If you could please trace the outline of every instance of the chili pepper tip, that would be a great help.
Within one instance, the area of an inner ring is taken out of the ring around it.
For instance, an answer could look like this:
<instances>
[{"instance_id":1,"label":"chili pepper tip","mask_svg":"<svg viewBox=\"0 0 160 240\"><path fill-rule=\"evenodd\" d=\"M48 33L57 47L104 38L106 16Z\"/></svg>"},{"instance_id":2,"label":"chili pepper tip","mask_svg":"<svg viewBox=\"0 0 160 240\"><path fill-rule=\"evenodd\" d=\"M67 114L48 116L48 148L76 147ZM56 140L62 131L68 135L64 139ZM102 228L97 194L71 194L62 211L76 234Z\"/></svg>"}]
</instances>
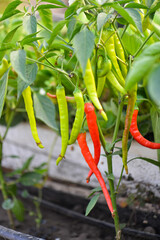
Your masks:
<instances>
[{"instance_id":1,"label":"chili pepper tip","mask_svg":"<svg viewBox=\"0 0 160 240\"><path fill-rule=\"evenodd\" d=\"M128 166L126 166L128 165L124 166L126 174L128 174Z\"/></svg>"},{"instance_id":2,"label":"chili pepper tip","mask_svg":"<svg viewBox=\"0 0 160 240\"><path fill-rule=\"evenodd\" d=\"M108 118L105 112L102 110L103 111L99 111L102 116L106 122L107 120L108 122Z\"/></svg>"},{"instance_id":3,"label":"chili pepper tip","mask_svg":"<svg viewBox=\"0 0 160 240\"><path fill-rule=\"evenodd\" d=\"M44 148L44 147L41 142L37 142L39 143L36 143L39 148Z\"/></svg>"}]
</instances>

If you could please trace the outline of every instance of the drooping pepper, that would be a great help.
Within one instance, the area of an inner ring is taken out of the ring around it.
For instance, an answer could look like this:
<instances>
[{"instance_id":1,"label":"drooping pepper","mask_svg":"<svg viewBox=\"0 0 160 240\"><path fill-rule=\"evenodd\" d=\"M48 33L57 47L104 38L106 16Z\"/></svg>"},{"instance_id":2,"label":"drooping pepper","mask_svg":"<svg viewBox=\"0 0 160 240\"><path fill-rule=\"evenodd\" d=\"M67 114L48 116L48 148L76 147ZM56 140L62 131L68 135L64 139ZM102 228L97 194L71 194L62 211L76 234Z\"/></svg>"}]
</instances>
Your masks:
<instances>
[{"instance_id":1,"label":"drooping pepper","mask_svg":"<svg viewBox=\"0 0 160 240\"><path fill-rule=\"evenodd\" d=\"M114 213L114 212L111 199L108 191L106 187L106 185L102 176L89 150L86 140L86 132L84 132L79 134L77 139L78 141L78 143L81 149L82 154L89 167L95 175L97 179L98 180L101 187L107 203L113 217Z\"/></svg>"},{"instance_id":2,"label":"drooping pepper","mask_svg":"<svg viewBox=\"0 0 160 240\"><path fill-rule=\"evenodd\" d=\"M43 148L43 146L39 138L36 125L35 114L34 116L33 102L31 94L31 89L29 85L24 91L23 89L22 95L24 100L25 106L26 111L28 116L31 129L32 135L38 147Z\"/></svg>"},{"instance_id":3,"label":"drooping pepper","mask_svg":"<svg viewBox=\"0 0 160 240\"><path fill-rule=\"evenodd\" d=\"M107 116L103 109L101 104L98 98L95 84L95 81L91 65L90 59L88 59L85 73L84 78L85 86L86 84L87 91L91 100L95 106L99 111L99 112L106 121L108 120Z\"/></svg>"},{"instance_id":4,"label":"drooping pepper","mask_svg":"<svg viewBox=\"0 0 160 240\"><path fill-rule=\"evenodd\" d=\"M69 128L68 111L67 102L65 96L65 91L64 87L60 84L56 87L56 93L58 104L60 119L60 124L61 140L62 144L61 148L61 152L59 156L56 161L57 166L58 165L60 161L64 158L66 151L68 143L69 135Z\"/></svg>"},{"instance_id":5,"label":"drooping pepper","mask_svg":"<svg viewBox=\"0 0 160 240\"><path fill-rule=\"evenodd\" d=\"M130 127L133 113L136 100L137 92L137 84L136 84L133 89L128 92L128 103L126 112L125 123L125 127L123 132L122 143L122 159L125 170L128 175L127 159L128 151L128 140Z\"/></svg>"},{"instance_id":6,"label":"drooping pepper","mask_svg":"<svg viewBox=\"0 0 160 240\"><path fill-rule=\"evenodd\" d=\"M148 140L142 136L138 129L137 122L138 109L135 109L133 113L132 119L130 127L130 132L134 139L140 144L148 148L155 149L160 149L160 143L158 143L152 142Z\"/></svg>"},{"instance_id":7,"label":"drooping pepper","mask_svg":"<svg viewBox=\"0 0 160 240\"><path fill-rule=\"evenodd\" d=\"M81 128L83 120L84 112L84 102L82 93L77 87L74 92L73 92L76 103L77 108L75 118L72 129L70 136L70 138L68 142L68 144L73 144L76 140Z\"/></svg>"},{"instance_id":8,"label":"drooping pepper","mask_svg":"<svg viewBox=\"0 0 160 240\"><path fill-rule=\"evenodd\" d=\"M93 142L94 148L94 160L96 165L98 164L100 157L101 145L100 143L99 132L97 124L97 119L94 107L91 102L86 102L85 105L84 109L86 114L86 118L88 126L89 131ZM89 182L91 175L92 177L93 172L94 171L90 170L87 177L87 182Z\"/></svg>"}]
</instances>

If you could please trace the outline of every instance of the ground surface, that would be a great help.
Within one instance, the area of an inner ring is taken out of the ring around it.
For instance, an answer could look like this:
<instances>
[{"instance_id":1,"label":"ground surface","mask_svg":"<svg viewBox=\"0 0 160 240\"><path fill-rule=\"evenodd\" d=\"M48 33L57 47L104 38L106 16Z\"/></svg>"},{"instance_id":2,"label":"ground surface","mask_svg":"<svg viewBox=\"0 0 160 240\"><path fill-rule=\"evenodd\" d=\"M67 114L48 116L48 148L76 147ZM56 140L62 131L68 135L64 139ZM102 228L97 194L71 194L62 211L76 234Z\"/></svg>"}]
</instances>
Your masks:
<instances>
[{"instance_id":1,"label":"ground surface","mask_svg":"<svg viewBox=\"0 0 160 240\"><path fill-rule=\"evenodd\" d=\"M109 227L105 227L98 224L92 223L88 224L88 223L85 219L81 219L69 213L69 214L64 211L63 208L68 209L74 211L71 213L79 213L84 215L88 200L86 199L59 191L51 190L46 187L43 191L43 199L48 202L57 204L53 207L47 204L41 204L42 221L39 229L36 228L35 217L30 215L35 211L35 206L30 198L24 201L26 210L26 216L24 222L20 223L16 222L15 223L16 230L22 232L35 236L43 238L47 240L85 240L89 239L96 240L113 240L115 236L113 229ZM135 208L131 209L128 206L124 208L119 208L120 222L128 227L136 230L140 230L144 232L149 232L160 235L160 216L154 212L136 210ZM91 212L89 216L106 222L113 223L113 221L106 205L101 203L98 203L93 211ZM128 234L124 233L122 238L123 240L144 239L160 239L159 237L154 238L142 235L138 237L134 233ZM1 207L0 212L0 225L8 227L8 220L5 212ZM30 190L31 195L36 194L35 190L31 189ZM60 209L57 209L56 206L60 206Z\"/></svg>"}]
</instances>

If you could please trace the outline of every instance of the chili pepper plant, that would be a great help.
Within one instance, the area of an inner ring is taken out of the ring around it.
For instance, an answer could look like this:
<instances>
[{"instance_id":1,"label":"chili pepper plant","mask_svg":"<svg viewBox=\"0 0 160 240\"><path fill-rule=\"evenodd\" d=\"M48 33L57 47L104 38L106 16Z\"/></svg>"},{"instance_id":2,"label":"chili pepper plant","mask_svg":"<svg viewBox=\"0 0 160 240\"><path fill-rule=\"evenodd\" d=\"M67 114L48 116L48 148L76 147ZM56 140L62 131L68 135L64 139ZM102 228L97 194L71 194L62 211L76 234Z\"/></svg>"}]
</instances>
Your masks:
<instances>
[{"instance_id":1,"label":"chili pepper plant","mask_svg":"<svg viewBox=\"0 0 160 240\"><path fill-rule=\"evenodd\" d=\"M160 152L159 148L160 140L160 82L159 78L160 70L160 4L158 0L78 0L70 1L67 5L61 0L46 0L26 1L14 0L9 3L1 13L0 20L0 30L1 34L0 45L0 111L1 123L7 127L4 134L0 133L0 183L4 200L14 199L15 195L10 190L2 169L3 151L3 145L9 128L24 119L28 119L33 137L33 143L43 151L44 146L38 134L36 123L38 119L61 135L61 152L57 154L56 165L61 165L61 161L65 161L65 155L68 145L79 144L83 156L89 168L86 185L92 180L92 175L95 175L101 187L98 194L103 193L112 216L115 226L116 240L121 239L121 231L117 209L116 200L123 174L131 173L128 163L134 159L128 159L128 153L132 138L131 134L138 143L146 147L157 149L157 159L140 158L149 163L160 167ZM122 156L122 166L121 173L117 186L114 178L112 154ZM98 164L100 160L103 148L108 166L105 179L99 169ZM52 9L62 8L64 12L64 18L59 21L53 20ZM94 156L89 150L86 139L86 130L91 136L94 148ZM87 208L86 215L90 212L98 199L97 197L92 199ZM147 133L153 133L154 138L152 143L145 138ZM11 221L15 202L9 208L8 214ZM148 125L147 130L138 126L141 121L142 125L147 119ZM117 141L121 141L121 148L116 151L116 145ZM111 142L107 142L105 137L108 133L112 138ZM44 177L42 173L40 180L47 180L47 172ZM140 118L137 125L137 118L138 110ZM22 182L21 178L15 182ZM72 111L67 110L69 105Z\"/></svg>"}]
</instances>

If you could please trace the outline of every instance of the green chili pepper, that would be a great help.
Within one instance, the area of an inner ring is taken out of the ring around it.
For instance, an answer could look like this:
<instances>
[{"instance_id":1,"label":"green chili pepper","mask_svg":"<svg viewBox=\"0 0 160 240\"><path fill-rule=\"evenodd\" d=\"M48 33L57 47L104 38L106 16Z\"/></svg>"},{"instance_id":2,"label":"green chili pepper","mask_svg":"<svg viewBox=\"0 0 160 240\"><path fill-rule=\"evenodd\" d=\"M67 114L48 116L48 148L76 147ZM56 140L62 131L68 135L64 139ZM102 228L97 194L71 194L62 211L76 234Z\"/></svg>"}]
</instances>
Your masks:
<instances>
[{"instance_id":1,"label":"green chili pepper","mask_svg":"<svg viewBox=\"0 0 160 240\"><path fill-rule=\"evenodd\" d=\"M128 139L130 127L132 119L133 111L134 113L134 108L136 100L137 92L137 85L135 85L133 89L128 92L128 103L126 112L125 123L125 127L123 132L122 143L122 159L125 170L128 175L127 157L128 151L127 144L128 146Z\"/></svg>"},{"instance_id":2,"label":"green chili pepper","mask_svg":"<svg viewBox=\"0 0 160 240\"><path fill-rule=\"evenodd\" d=\"M65 91L64 87L60 84L59 84L56 89L56 93L58 104L60 119L60 127L62 143L61 149L61 153L57 159L56 162L57 166L61 160L62 160L65 155L65 154L67 147L69 135L69 128L68 113L67 102L65 96Z\"/></svg>"},{"instance_id":3,"label":"green chili pepper","mask_svg":"<svg viewBox=\"0 0 160 240\"><path fill-rule=\"evenodd\" d=\"M119 79L118 79L121 85L124 87L125 83L125 82L123 77L118 63L117 60L115 49L115 45L114 40L113 31L105 31L102 36L103 41L105 42L105 46L107 53L108 56L112 62L112 64L114 67L119 77Z\"/></svg>"},{"instance_id":4,"label":"green chili pepper","mask_svg":"<svg viewBox=\"0 0 160 240\"><path fill-rule=\"evenodd\" d=\"M108 120L107 116L103 109L101 104L98 98L96 90L95 81L91 65L90 59L88 59L85 73L84 77L84 81L90 98L93 103L95 106L99 111L99 112L106 121Z\"/></svg>"},{"instance_id":5,"label":"green chili pepper","mask_svg":"<svg viewBox=\"0 0 160 240\"><path fill-rule=\"evenodd\" d=\"M106 57L105 56L102 60L101 62L100 60L100 65L98 60L98 66L97 73L98 77L104 77L107 73L111 71L112 65L111 60Z\"/></svg>"},{"instance_id":6,"label":"green chili pepper","mask_svg":"<svg viewBox=\"0 0 160 240\"><path fill-rule=\"evenodd\" d=\"M8 68L8 62L4 57L2 60L2 64L0 66L0 79L7 70Z\"/></svg>"},{"instance_id":7,"label":"green chili pepper","mask_svg":"<svg viewBox=\"0 0 160 240\"><path fill-rule=\"evenodd\" d=\"M113 86L114 87L115 87L117 91L121 93L123 96L126 92L124 88L123 88L116 78L112 71L110 71L106 76L106 77Z\"/></svg>"},{"instance_id":8,"label":"green chili pepper","mask_svg":"<svg viewBox=\"0 0 160 240\"><path fill-rule=\"evenodd\" d=\"M98 77L97 90L97 94L98 98L100 98L102 94L105 84L106 78L106 76L102 76L104 77Z\"/></svg>"},{"instance_id":9,"label":"green chili pepper","mask_svg":"<svg viewBox=\"0 0 160 240\"><path fill-rule=\"evenodd\" d=\"M43 145L41 143L40 139L39 139L37 130L35 117L34 112L33 105L33 101L32 99L30 86L28 86L22 93L23 99L24 97L25 108L28 116L31 129L32 135L38 147L43 148Z\"/></svg>"},{"instance_id":10,"label":"green chili pepper","mask_svg":"<svg viewBox=\"0 0 160 240\"><path fill-rule=\"evenodd\" d=\"M126 62L125 58L124 51L121 44L119 39L116 33L114 35L114 40L116 53L117 55L124 63L122 63L120 60L119 62L122 72L124 79L126 76L128 71L126 65L124 64Z\"/></svg>"},{"instance_id":11,"label":"green chili pepper","mask_svg":"<svg viewBox=\"0 0 160 240\"><path fill-rule=\"evenodd\" d=\"M76 103L77 108L75 118L73 125L72 132L71 130L70 138L68 142L68 144L73 144L76 140L80 131L82 125L84 113L84 102L82 93L77 87L74 92L73 92Z\"/></svg>"}]
</instances>

